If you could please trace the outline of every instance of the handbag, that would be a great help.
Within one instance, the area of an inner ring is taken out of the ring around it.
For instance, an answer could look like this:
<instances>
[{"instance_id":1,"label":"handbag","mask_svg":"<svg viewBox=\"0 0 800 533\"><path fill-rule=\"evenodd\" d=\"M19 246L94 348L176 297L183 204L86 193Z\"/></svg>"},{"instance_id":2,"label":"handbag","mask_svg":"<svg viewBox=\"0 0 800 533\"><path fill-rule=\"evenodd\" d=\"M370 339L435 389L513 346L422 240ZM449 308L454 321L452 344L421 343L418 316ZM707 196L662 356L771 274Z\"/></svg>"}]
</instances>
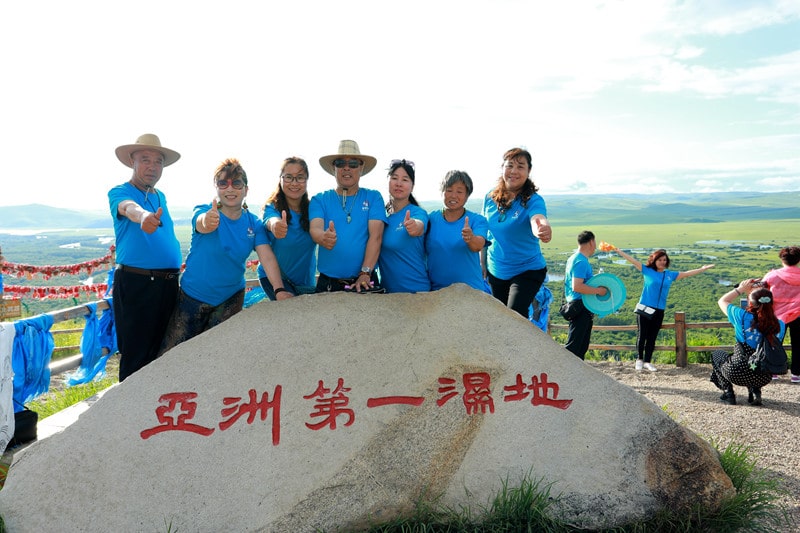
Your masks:
<instances>
[{"instance_id":1,"label":"handbag","mask_svg":"<svg viewBox=\"0 0 800 533\"><path fill-rule=\"evenodd\" d=\"M563 302L559 310L559 312L564 319L568 321L572 321L580 314L584 307L583 303L581 299L575 299L577 300L567 301Z\"/></svg>"},{"instance_id":2,"label":"handbag","mask_svg":"<svg viewBox=\"0 0 800 533\"><path fill-rule=\"evenodd\" d=\"M751 370L778 375L786 374L788 370L788 356L779 339L775 344L769 343L763 334L758 345L748 360Z\"/></svg>"},{"instance_id":3,"label":"handbag","mask_svg":"<svg viewBox=\"0 0 800 533\"><path fill-rule=\"evenodd\" d=\"M649 306L646 306L640 303L637 303L634 310L634 313L647 319L652 319L655 313L656 309Z\"/></svg>"}]
</instances>

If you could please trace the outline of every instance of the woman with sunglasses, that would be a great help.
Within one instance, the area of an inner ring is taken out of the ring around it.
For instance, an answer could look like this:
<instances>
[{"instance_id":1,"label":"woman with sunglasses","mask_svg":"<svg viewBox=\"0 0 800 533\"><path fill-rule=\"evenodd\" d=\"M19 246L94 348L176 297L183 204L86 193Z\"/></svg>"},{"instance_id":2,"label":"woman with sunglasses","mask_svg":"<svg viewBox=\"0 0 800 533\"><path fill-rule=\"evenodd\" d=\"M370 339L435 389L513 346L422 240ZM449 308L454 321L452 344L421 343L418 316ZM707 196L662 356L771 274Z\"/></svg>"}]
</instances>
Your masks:
<instances>
[{"instance_id":1,"label":"woman with sunglasses","mask_svg":"<svg viewBox=\"0 0 800 533\"><path fill-rule=\"evenodd\" d=\"M267 277L277 293L277 300L289 299L292 294L284 290L277 261L268 243L266 231L260 220L248 211L245 200L248 190L246 173L237 159L227 159L219 165L214 174L216 196L210 204L200 205L195 208L192 222L193 230L190 248L181 280L178 302L172 315L162 347L163 352L217 325L242 310L244 302L246 261L254 250L261 264L265 266Z\"/></svg>"},{"instance_id":2,"label":"woman with sunglasses","mask_svg":"<svg viewBox=\"0 0 800 533\"><path fill-rule=\"evenodd\" d=\"M600 250L614 251L630 263L643 274L643 287L641 297L635 309L638 329L637 342L637 350L638 354L634 369L640 372L643 368L654 373L657 369L651 362L657 336L662 326L667 299L672 283L681 279L699 274L715 266L711 264L705 265L699 268L682 272L668 270L671 262L666 250L662 249L654 250L644 264L613 245L603 243Z\"/></svg>"},{"instance_id":3,"label":"woman with sunglasses","mask_svg":"<svg viewBox=\"0 0 800 533\"><path fill-rule=\"evenodd\" d=\"M547 274L546 263L540 247L540 242L549 243L552 236L552 230L547 215L544 199L537 193L538 189L530 178L531 166L531 154L523 148L512 148L503 155L502 173L494 189L488 193L484 199L482 215L488 220L490 238L493 244L482 255L484 269L493 295L505 305L528 319L529 309Z\"/></svg>"},{"instance_id":4,"label":"woman with sunglasses","mask_svg":"<svg viewBox=\"0 0 800 533\"><path fill-rule=\"evenodd\" d=\"M390 198L385 206L388 220L384 230L379 259L379 270L381 286L389 293L396 292L416 293L430 291L430 283L427 272L424 233L428 223L428 215L419 205L412 193L415 181L415 166L413 162L404 159L391 161L388 176L388 186Z\"/></svg>"},{"instance_id":5,"label":"woman with sunglasses","mask_svg":"<svg viewBox=\"0 0 800 533\"><path fill-rule=\"evenodd\" d=\"M307 191L307 182L309 175L307 163L300 157L289 157L283 161L277 186L265 203L262 220L267 231L267 236L280 268L284 290L296 295L313 293L315 289L316 261L316 245L311 238L309 231L309 199ZM261 264L258 268L259 282L270 300L276 300L275 291Z\"/></svg>"},{"instance_id":6,"label":"woman with sunglasses","mask_svg":"<svg viewBox=\"0 0 800 533\"><path fill-rule=\"evenodd\" d=\"M466 209L465 205L473 190L473 183L467 172L452 170L445 175L440 187L443 197L444 209L429 213L429 229L426 235L426 248L428 255L428 270L432 290L437 290L456 283L464 283L477 290L486 291L480 263L480 252L489 245L487 220L481 215Z\"/></svg>"}]
</instances>

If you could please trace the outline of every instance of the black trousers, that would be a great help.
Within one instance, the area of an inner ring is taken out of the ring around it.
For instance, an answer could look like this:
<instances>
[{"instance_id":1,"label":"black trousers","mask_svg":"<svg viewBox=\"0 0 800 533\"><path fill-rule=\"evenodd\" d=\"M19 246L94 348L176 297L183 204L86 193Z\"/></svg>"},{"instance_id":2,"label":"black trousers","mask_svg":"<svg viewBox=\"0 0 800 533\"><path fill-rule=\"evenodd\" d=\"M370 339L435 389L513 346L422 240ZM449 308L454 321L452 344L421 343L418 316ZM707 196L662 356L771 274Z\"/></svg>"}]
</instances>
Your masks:
<instances>
[{"instance_id":1,"label":"black trousers","mask_svg":"<svg viewBox=\"0 0 800 533\"><path fill-rule=\"evenodd\" d=\"M492 291L492 295L508 307L522 315L524 318L528 319L530 306L546 277L547 269L542 269L525 271L507 280L500 279L488 272L488 281Z\"/></svg>"},{"instance_id":2,"label":"black trousers","mask_svg":"<svg viewBox=\"0 0 800 533\"><path fill-rule=\"evenodd\" d=\"M644 360L644 362L651 362L657 337L662 325L664 317L664 310L657 308L651 318L646 318L637 314L638 333L637 340L637 346L638 358Z\"/></svg>"},{"instance_id":3,"label":"black trousers","mask_svg":"<svg viewBox=\"0 0 800 533\"><path fill-rule=\"evenodd\" d=\"M796 375L800 375L800 316L792 321L785 325L790 337L791 361L791 374Z\"/></svg>"},{"instance_id":4,"label":"black trousers","mask_svg":"<svg viewBox=\"0 0 800 533\"><path fill-rule=\"evenodd\" d=\"M151 362L158 356L163 338L169 321L177 300L179 286L177 273L169 278L139 274L117 269L114 275L112 301L120 359L119 382L123 381L127 377Z\"/></svg>"},{"instance_id":5,"label":"black trousers","mask_svg":"<svg viewBox=\"0 0 800 533\"><path fill-rule=\"evenodd\" d=\"M581 310L577 316L569 322L568 336L566 341L565 348L584 361L584 359L589 347L594 315L581 304Z\"/></svg>"}]
</instances>

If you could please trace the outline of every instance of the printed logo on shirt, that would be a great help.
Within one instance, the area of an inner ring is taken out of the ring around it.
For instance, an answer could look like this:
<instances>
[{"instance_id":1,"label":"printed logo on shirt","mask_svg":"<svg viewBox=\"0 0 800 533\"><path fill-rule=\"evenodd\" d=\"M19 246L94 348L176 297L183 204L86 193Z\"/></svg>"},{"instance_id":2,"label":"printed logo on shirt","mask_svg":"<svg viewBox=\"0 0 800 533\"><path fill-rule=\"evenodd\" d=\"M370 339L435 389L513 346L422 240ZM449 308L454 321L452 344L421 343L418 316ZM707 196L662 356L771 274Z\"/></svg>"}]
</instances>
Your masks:
<instances>
[{"instance_id":1,"label":"printed logo on shirt","mask_svg":"<svg viewBox=\"0 0 800 533\"><path fill-rule=\"evenodd\" d=\"M370 207L369 206L369 202L368 200L364 200L362 204L361 209L363 211L369 211Z\"/></svg>"},{"instance_id":2,"label":"printed logo on shirt","mask_svg":"<svg viewBox=\"0 0 800 533\"><path fill-rule=\"evenodd\" d=\"M254 239L255 237L254 229L248 225L247 234L248 239Z\"/></svg>"}]
</instances>

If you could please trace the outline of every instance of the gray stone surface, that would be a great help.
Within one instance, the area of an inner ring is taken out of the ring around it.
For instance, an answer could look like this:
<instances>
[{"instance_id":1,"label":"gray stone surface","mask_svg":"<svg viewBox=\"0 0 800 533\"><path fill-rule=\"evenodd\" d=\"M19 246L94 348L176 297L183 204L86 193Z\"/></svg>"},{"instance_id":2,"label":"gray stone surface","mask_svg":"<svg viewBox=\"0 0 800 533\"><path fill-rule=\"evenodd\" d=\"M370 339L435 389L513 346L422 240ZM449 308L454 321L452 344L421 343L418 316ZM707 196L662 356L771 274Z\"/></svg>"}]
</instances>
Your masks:
<instances>
[{"instance_id":1,"label":"gray stone surface","mask_svg":"<svg viewBox=\"0 0 800 533\"><path fill-rule=\"evenodd\" d=\"M6 486L0 493L0 510L9 531L79 530L84 531L286 531L347 530L409 512L420 498L438 494L445 505L486 505L507 480L512 486L527 473L552 484L551 493L562 496L556 512L564 519L584 527L609 527L645 517L663 507L680 508L701 502L713 506L734 490L710 445L676 423L645 397L584 364L540 331L487 295L459 285L435 293L412 295L314 295L256 305L210 331L179 346L104 395L69 428L27 448L11 467ZM465 394L464 376L489 376L489 394ZM158 398L178 393L196 393L194 413L184 400L173 410ZM511 389L520 374L522 384L549 383L516 402ZM241 406L249 403L250 390L261 405L222 429ZM324 404L351 410L335 416L335 430L324 416ZM143 431L169 422L174 428L142 438ZM190 423L209 430L207 436L185 430ZM419 405L392 403L402 397ZM315 395L321 380L328 391ZM552 398L569 404L550 405Z\"/></svg>"}]
</instances>

